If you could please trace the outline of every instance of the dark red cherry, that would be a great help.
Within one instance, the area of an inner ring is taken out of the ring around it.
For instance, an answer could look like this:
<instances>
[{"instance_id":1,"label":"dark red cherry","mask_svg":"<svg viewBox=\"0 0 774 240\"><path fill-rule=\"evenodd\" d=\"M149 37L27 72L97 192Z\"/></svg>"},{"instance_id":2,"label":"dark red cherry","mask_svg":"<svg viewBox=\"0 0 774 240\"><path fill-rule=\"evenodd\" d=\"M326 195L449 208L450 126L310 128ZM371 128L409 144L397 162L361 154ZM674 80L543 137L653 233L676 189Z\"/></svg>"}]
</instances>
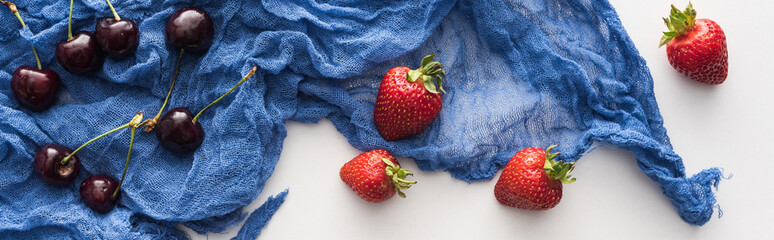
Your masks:
<instances>
[{"instance_id":1,"label":"dark red cherry","mask_svg":"<svg viewBox=\"0 0 774 240\"><path fill-rule=\"evenodd\" d=\"M34 170L41 179L48 184L57 185L64 185L69 183L77 177L81 167L81 164L76 154L74 155L63 165L61 163L62 159L69 155L72 151L65 147L54 144L49 144L38 149L35 155L33 166Z\"/></svg>"},{"instance_id":2,"label":"dark red cherry","mask_svg":"<svg viewBox=\"0 0 774 240\"><path fill-rule=\"evenodd\" d=\"M120 194L120 191L114 199L112 195L116 190L118 186L118 182L109 176L101 175L94 175L82 181L80 188L80 193L82 201L89 207L98 212L102 213L106 213L112 210L114 207Z\"/></svg>"},{"instance_id":3,"label":"dark red cherry","mask_svg":"<svg viewBox=\"0 0 774 240\"><path fill-rule=\"evenodd\" d=\"M15 70L12 76L10 87L16 100L21 106L37 112L48 109L55 101L61 85L59 75L52 70L45 70L37 69L27 65L23 65Z\"/></svg>"},{"instance_id":4,"label":"dark red cherry","mask_svg":"<svg viewBox=\"0 0 774 240\"><path fill-rule=\"evenodd\" d=\"M204 132L199 122L194 123L192 119L193 115L187 107L179 107L170 110L160 118L155 130L157 138L164 148L170 151L178 153L185 153L192 152L198 148L202 143L204 138Z\"/></svg>"},{"instance_id":5,"label":"dark red cherry","mask_svg":"<svg viewBox=\"0 0 774 240\"><path fill-rule=\"evenodd\" d=\"M73 39L60 42L55 49L55 55L60 65L66 70L74 74L82 74L97 70L102 66L104 59L98 42L95 36L89 32L82 31L75 34Z\"/></svg>"},{"instance_id":6,"label":"dark red cherry","mask_svg":"<svg viewBox=\"0 0 774 240\"><path fill-rule=\"evenodd\" d=\"M165 32L167 43L177 47L196 52L206 52L212 43L214 31L214 25L212 20L208 13L201 9L193 7L188 7L179 10L170 17L166 25Z\"/></svg>"},{"instance_id":7,"label":"dark red cherry","mask_svg":"<svg viewBox=\"0 0 774 240\"><path fill-rule=\"evenodd\" d=\"M103 51L112 58L121 58L133 54L138 45L140 32L138 27L132 20L124 18L118 21L114 18L99 18L95 28L95 35L97 40Z\"/></svg>"}]
</instances>

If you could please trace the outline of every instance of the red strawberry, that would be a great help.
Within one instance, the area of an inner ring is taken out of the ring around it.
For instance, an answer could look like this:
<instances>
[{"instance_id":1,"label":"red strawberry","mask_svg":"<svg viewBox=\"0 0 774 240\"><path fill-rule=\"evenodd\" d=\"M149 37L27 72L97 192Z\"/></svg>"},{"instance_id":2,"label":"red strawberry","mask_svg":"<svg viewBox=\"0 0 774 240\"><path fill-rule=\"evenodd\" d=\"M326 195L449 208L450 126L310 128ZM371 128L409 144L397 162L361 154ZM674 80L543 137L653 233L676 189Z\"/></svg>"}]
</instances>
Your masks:
<instances>
[{"instance_id":1,"label":"red strawberry","mask_svg":"<svg viewBox=\"0 0 774 240\"><path fill-rule=\"evenodd\" d=\"M695 19L696 13L691 4L689 3L685 10L681 12L672 4L670 18L663 18L670 32L664 32L659 47L667 44L667 54L670 64L679 72L697 81L714 85L720 84L724 82L728 73L728 57L726 39L724 32L716 22L708 19Z\"/></svg>"},{"instance_id":2,"label":"red strawberry","mask_svg":"<svg viewBox=\"0 0 774 240\"><path fill-rule=\"evenodd\" d=\"M571 183L575 181L575 178L570 178L569 172L574 168L574 163L565 163L554 160L559 153L551 153L551 150L557 145L554 145L545 150L538 148L526 148L516 153L510 160L503 171L495 186L494 193L497 200L502 204L507 206L530 210L546 210L554 207L560 202L562 195L562 183Z\"/></svg>"},{"instance_id":3,"label":"red strawberry","mask_svg":"<svg viewBox=\"0 0 774 240\"><path fill-rule=\"evenodd\" d=\"M376 127L385 140L392 141L420 134L439 116L442 106L442 97L432 81L437 78L438 89L445 93L442 86L442 77L446 75L441 63L433 61L434 53L423 58L419 69L413 71L407 67L397 67L390 69L381 82L376 101L374 113L374 119Z\"/></svg>"},{"instance_id":4,"label":"red strawberry","mask_svg":"<svg viewBox=\"0 0 774 240\"><path fill-rule=\"evenodd\" d=\"M378 203L391 198L397 192L400 197L405 198L405 194L400 190L408 188L417 181L406 181L405 177L409 175L414 175L411 171L401 168L397 160L385 150L380 149L362 153L343 165L340 171L340 178L357 193L360 197L369 202Z\"/></svg>"}]
</instances>

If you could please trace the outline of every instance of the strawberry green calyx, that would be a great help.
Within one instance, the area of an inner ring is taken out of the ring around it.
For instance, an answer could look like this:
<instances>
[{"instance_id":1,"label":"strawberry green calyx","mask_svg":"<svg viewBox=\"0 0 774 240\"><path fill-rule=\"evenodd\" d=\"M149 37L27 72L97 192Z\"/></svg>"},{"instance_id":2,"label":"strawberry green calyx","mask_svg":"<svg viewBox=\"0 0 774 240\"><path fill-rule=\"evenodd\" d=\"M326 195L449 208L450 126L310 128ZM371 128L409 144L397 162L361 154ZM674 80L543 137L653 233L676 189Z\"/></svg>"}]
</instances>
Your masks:
<instances>
[{"instance_id":1,"label":"strawberry green calyx","mask_svg":"<svg viewBox=\"0 0 774 240\"><path fill-rule=\"evenodd\" d=\"M415 181L409 181L405 180L406 176L413 176L412 172L406 169L401 168L393 163L387 158L382 158L383 162L385 162L388 166L385 170L387 175L391 177L391 182L393 187L401 198L405 198L407 196L401 190L410 188L412 184L418 183Z\"/></svg>"},{"instance_id":2,"label":"strawberry green calyx","mask_svg":"<svg viewBox=\"0 0 774 240\"><path fill-rule=\"evenodd\" d=\"M443 78L447 74L442 68L442 63L433 61L435 54L431 54L424 57L421 62L421 67L418 69L409 71L407 75L407 80L410 82L416 82L417 80L421 80L421 82L424 86L426 90L432 93L439 93L438 88L441 92L446 93L442 86ZM433 79L437 79L437 83L438 87L432 82Z\"/></svg>"},{"instance_id":3,"label":"strawberry green calyx","mask_svg":"<svg viewBox=\"0 0 774 240\"><path fill-rule=\"evenodd\" d=\"M661 39L659 46L660 47L670 42L674 38L683 34L693 29L695 24L696 12L693 8L692 4L689 2L688 6L682 12L673 5L672 4L669 18L663 18L664 21L669 31L664 33L664 35Z\"/></svg>"},{"instance_id":4,"label":"strawberry green calyx","mask_svg":"<svg viewBox=\"0 0 774 240\"><path fill-rule=\"evenodd\" d=\"M567 184L575 182L577 178L572 178L569 174L574 168L575 165L574 162L565 163L561 160L557 161L554 159L561 153L552 153L551 150L558 145L552 145L546 149L546 159L544 169L549 177L549 178L561 181L563 183L567 183Z\"/></svg>"}]
</instances>

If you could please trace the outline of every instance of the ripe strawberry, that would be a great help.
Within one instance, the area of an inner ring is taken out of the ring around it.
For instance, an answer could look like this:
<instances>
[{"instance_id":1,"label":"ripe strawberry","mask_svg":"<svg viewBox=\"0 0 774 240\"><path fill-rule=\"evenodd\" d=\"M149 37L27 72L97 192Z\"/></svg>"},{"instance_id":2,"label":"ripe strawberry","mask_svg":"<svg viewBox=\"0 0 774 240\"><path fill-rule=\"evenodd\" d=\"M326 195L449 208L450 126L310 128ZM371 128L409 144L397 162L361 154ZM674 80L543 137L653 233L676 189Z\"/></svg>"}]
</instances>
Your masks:
<instances>
[{"instance_id":1,"label":"ripe strawberry","mask_svg":"<svg viewBox=\"0 0 774 240\"><path fill-rule=\"evenodd\" d=\"M446 75L441 63L433 61L434 53L423 58L419 69L413 71L407 67L397 67L390 69L381 82L376 101L374 113L374 119L376 127L385 140L392 141L419 134L425 130L439 115L442 107L442 97L432 81L437 78L438 89L445 93L442 86L442 77Z\"/></svg>"},{"instance_id":2,"label":"ripe strawberry","mask_svg":"<svg viewBox=\"0 0 774 240\"><path fill-rule=\"evenodd\" d=\"M728 57L726 39L724 32L716 22L708 19L695 19L696 12L690 3L682 12L672 5L670 17L663 19L670 32L664 32L659 47L667 44L667 54L670 64L679 72L697 81L714 85L720 84L724 82L728 73Z\"/></svg>"},{"instance_id":3,"label":"ripe strawberry","mask_svg":"<svg viewBox=\"0 0 774 240\"><path fill-rule=\"evenodd\" d=\"M546 210L554 207L560 202L562 195L562 183L571 183L575 181L575 178L570 178L569 172L573 170L575 163L565 163L554 160L559 153L551 153L551 150L557 145L554 145L545 150L538 148L526 148L516 153L510 160L503 171L495 186L494 193L497 200L502 204L507 206L530 210Z\"/></svg>"},{"instance_id":4,"label":"ripe strawberry","mask_svg":"<svg viewBox=\"0 0 774 240\"><path fill-rule=\"evenodd\" d=\"M411 171L401 168L397 160L385 150L380 149L362 153L343 165L340 171L340 178L357 193L360 197L369 202L378 203L389 199L397 192L400 197L405 198L405 194L400 190L408 188L417 181L406 181L405 177L409 175L414 175Z\"/></svg>"}]
</instances>

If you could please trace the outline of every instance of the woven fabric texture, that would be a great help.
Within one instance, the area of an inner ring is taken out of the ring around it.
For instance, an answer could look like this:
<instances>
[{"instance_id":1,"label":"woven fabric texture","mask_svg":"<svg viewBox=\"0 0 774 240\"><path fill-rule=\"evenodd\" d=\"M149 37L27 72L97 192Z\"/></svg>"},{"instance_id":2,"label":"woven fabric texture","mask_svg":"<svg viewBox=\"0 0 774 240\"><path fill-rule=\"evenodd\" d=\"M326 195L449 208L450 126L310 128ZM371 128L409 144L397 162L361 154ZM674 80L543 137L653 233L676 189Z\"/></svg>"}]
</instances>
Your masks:
<instances>
[{"instance_id":1,"label":"woven fabric texture","mask_svg":"<svg viewBox=\"0 0 774 240\"><path fill-rule=\"evenodd\" d=\"M112 1L121 17L135 20L141 30L140 44L134 56L120 60L106 59L103 68L94 74L74 75L65 71L54 58L55 44L66 39L69 1L16 1L28 28L23 29L7 8L0 16L0 130L0 238L21 239L101 238L106 239L163 239L187 237L173 226L183 223L198 232L221 231L247 217L241 209L259 196L277 161L286 135L285 121L315 122L327 116L354 147L364 151L383 147L395 155L413 158L423 171L446 170L455 178L471 182L491 179L516 151L525 147L546 147L555 143L566 160L577 161L595 141L632 151L644 173L657 183L687 223L702 225L711 218L715 202L712 188L720 179L720 171L714 167L688 178L681 159L672 149L653 94L653 82L646 65L623 28L612 6L606 0L456 0L400 1L376 0L238 0L232 1L140 0ZM73 184L58 188L44 183L32 171L32 158L39 147L53 142L74 149L91 138L129 121L138 109L150 117L159 109L170 83L179 51L165 43L163 28L171 13L185 6L198 6L211 14L216 28L212 47L204 54L185 54L169 107L187 106L195 113L234 85L253 66L259 66L258 74L199 118L206 133L202 146L193 154L173 154L160 147L154 135L138 132L128 173L117 208L108 214L97 214L83 204L77 191L81 180L98 173L120 178L128 146L128 129L97 141L78 153L84 167ZM441 116L421 135L394 142L383 141L373 124L373 107L380 80L389 68L396 66L418 67L420 58L434 52L447 73ZM17 66L35 64L29 44L36 46L44 67L58 72L64 86L54 107L36 114L18 106L9 89L11 75ZM104 0L75 0L72 31L93 30L97 18L113 16ZM284 192L248 219L240 237L256 235L284 200Z\"/></svg>"}]
</instances>

